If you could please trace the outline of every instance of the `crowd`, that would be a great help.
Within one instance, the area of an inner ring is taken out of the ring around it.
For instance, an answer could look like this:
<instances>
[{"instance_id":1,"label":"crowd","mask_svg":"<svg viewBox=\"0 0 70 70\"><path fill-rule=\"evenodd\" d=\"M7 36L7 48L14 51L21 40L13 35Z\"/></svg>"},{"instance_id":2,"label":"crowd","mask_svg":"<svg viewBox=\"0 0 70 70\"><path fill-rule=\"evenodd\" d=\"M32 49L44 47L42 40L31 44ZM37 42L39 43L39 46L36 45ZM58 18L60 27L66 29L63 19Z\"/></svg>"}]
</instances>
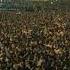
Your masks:
<instances>
[{"instance_id":1,"label":"crowd","mask_svg":"<svg viewBox=\"0 0 70 70\"><path fill-rule=\"evenodd\" d=\"M20 13L12 12L0 12L0 70L70 70L70 14L69 12L65 12L63 11L58 13L55 11L51 11L49 12L24 12L26 13L18 12Z\"/></svg>"}]
</instances>

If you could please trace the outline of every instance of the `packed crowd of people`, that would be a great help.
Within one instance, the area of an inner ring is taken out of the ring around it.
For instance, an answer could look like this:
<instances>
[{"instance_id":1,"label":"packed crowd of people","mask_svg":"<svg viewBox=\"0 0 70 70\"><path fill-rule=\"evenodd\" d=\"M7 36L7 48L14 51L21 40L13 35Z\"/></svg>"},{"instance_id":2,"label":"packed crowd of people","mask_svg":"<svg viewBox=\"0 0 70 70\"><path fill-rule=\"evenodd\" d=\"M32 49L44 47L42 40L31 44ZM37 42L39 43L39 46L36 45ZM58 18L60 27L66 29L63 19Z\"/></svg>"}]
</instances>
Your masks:
<instances>
[{"instance_id":1,"label":"packed crowd of people","mask_svg":"<svg viewBox=\"0 0 70 70\"><path fill-rule=\"evenodd\" d=\"M18 12L20 13L12 12L0 12L0 70L70 70L70 14L69 12L65 12L63 11L58 13L55 11L51 11L49 12L24 12L26 13Z\"/></svg>"}]
</instances>

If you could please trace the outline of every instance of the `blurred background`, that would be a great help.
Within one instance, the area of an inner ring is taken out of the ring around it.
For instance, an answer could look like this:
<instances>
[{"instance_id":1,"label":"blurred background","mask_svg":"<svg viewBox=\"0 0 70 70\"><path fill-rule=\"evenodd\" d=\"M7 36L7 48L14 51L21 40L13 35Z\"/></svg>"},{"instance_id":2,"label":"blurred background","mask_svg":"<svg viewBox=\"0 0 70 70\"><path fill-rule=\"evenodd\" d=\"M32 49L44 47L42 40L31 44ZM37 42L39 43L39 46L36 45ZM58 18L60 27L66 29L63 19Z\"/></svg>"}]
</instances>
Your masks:
<instances>
[{"instance_id":1,"label":"blurred background","mask_svg":"<svg viewBox=\"0 0 70 70\"><path fill-rule=\"evenodd\" d=\"M0 10L17 10L30 11L35 11L37 10L40 11L38 10L45 11L48 9L60 9L60 8L64 10L65 9L69 9L70 5L70 0L0 0Z\"/></svg>"}]
</instances>

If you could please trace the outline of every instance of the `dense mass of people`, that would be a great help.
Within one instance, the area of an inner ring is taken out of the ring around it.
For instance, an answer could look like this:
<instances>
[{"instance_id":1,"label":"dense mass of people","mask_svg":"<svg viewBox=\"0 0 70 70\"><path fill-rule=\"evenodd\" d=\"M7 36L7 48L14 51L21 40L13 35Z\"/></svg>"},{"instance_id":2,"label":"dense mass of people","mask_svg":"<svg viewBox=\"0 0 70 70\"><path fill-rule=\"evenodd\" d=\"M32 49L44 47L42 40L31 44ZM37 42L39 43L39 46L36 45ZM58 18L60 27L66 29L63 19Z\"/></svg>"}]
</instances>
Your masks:
<instances>
[{"instance_id":1,"label":"dense mass of people","mask_svg":"<svg viewBox=\"0 0 70 70\"><path fill-rule=\"evenodd\" d=\"M12 12L0 12L0 70L70 70L70 14L69 12L61 11L57 12L52 10L53 11L45 12L24 12L26 13L18 12L20 13Z\"/></svg>"}]
</instances>

